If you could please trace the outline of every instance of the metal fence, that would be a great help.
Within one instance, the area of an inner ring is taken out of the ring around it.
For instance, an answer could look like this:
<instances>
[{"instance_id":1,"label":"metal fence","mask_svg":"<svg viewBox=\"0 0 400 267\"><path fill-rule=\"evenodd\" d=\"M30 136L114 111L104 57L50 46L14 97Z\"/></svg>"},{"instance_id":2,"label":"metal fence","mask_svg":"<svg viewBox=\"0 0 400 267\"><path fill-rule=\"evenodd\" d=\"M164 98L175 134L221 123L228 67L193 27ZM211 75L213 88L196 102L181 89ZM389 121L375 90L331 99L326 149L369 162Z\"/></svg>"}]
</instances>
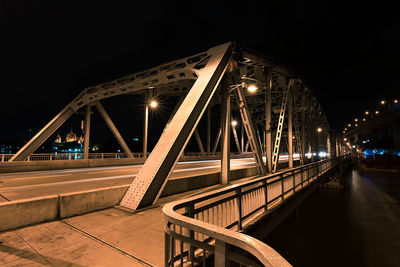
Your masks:
<instances>
[{"instance_id":1,"label":"metal fence","mask_svg":"<svg viewBox=\"0 0 400 267\"><path fill-rule=\"evenodd\" d=\"M270 247L258 240L240 232L249 222L253 221L261 215L280 205L288 198L311 183L333 166L345 158L340 157L309 164L273 175L260 178L183 200L170 203L164 206L163 211L167 223L165 227L165 266L183 266L190 263L193 265L198 264L205 266L211 264L214 260L214 266L224 266L229 262L234 262L240 265L249 266L289 266L289 263Z\"/></svg>"}]
</instances>

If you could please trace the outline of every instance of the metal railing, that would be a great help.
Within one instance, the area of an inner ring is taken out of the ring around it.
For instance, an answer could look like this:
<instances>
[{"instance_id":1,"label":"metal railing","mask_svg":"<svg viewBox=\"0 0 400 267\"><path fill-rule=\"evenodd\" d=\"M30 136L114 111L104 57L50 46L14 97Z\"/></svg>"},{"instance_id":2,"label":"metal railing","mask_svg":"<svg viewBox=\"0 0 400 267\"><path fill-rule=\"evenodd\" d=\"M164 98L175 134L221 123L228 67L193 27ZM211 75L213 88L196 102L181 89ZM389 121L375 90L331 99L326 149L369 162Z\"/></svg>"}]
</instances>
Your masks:
<instances>
[{"instance_id":1,"label":"metal railing","mask_svg":"<svg viewBox=\"0 0 400 267\"><path fill-rule=\"evenodd\" d=\"M165 227L165 266L186 265L190 263L202 264L204 266L211 264L214 257L214 266L225 266L228 261L234 262L246 266L290 266L290 264L274 250L264 243L250 236L240 233L244 227L266 213L271 211L282 204L287 199L303 188L309 185L322 174L345 158L341 157L321 161L305 165L272 175L263 177L190 198L170 203L164 206L163 213L167 223ZM242 256L244 251L246 256Z\"/></svg>"},{"instance_id":2,"label":"metal railing","mask_svg":"<svg viewBox=\"0 0 400 267\"><path fill-rule=\"evenodd\" d=\"M79 152L71 152L67 153L42 153L32 154L24 161L39 161L62 160L73 160L84 159L84 154ZM188 160L193 159L219 159L221 156L220 152L212 153L205 153L205 155L199 152L187 152L183 154L182 159ZM89 159L109 159L113 158L118 159L123 158L127 158L127 155L124 153L89 153ZM251 152L240 153L236 152L231 152L231 158L247 158L253 155ZM0 154L0 162L6 162L10 160L15 154ZM135 158L139 159L143 159L143 153L132 153ZM285 160L288 156L285 154L281 154L280 158ZM299 156L294 154L294 160L298 160Z\"/></svg>"}]
</instances>

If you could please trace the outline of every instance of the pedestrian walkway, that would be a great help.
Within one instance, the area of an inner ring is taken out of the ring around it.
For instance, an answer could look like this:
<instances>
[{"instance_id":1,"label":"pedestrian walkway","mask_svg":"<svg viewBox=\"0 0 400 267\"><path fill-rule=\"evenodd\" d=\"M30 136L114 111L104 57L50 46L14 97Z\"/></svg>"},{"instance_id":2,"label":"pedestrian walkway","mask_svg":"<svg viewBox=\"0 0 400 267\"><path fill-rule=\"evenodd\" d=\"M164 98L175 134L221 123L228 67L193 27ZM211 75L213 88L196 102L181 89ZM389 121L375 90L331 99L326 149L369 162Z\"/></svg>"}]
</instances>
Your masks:
<instances>
[{"instance_id":1,"label":"pedestrian walkway","mask_svg":"<svg viewBox=\"0 0 400 267\"><path fill-rule=\"evenodd\" d=\"M117 208L112 208L66 219L45 223L7 232L0 233L0 266L164 266L164 226L165 222L162 216L162 206L171 201L216 189L222 187L217 185L160 199L157 205L134 213L130 213ZM233 183L243 182L250 179L252 177L234 181Z\"/></svg>"}]
</instances>

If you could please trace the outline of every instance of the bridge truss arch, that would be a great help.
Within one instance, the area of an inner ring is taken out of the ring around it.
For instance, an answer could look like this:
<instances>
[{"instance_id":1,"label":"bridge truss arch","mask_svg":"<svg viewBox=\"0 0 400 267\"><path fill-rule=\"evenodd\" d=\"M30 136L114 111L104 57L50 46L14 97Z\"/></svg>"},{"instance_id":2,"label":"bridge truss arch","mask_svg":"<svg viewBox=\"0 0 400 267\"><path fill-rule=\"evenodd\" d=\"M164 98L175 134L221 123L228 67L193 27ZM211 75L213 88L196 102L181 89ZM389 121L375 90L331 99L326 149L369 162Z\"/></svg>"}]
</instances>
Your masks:
<instances>
[{"instance_id":1,"label":"bridge truss arch","mask_svg":"<svg viewBox=\"0 0 400 267\"><path fill-rule=\"evenodd\" d=\"M221 127L215 143L221 142L222 165L221 174L222 182L229 183L230 122L232 109L240 113L248 144L255 157L260 175L276 171L280 153L288 152L289 166L293 164L293 155L298 155L301 163L321 151L334 155L335 143L330 141L330 127L322 108L302 78L273 58L253 51L238 44L230 42L211 48L204 52L188 57L166 63L150 69L95 86L86 88L44 127L23 147L15 154L11 161L23 161L44 142L73 114L84 109L90 114L90 106L96 106L126 153L132 157L132 154L101 104L101 100L119 95L136 94L172 95L181 97L158 142L121 202L122 206L135 209L154 203L160 195L174 167L190 138L195 133L197 140L196 126L206 110L215 105L221 105ZM249 85L256 85L259 89L251 93L247 89ZM208 134L207 151L210 152L210 134ZM236 137L237 149L244 150L243 140L241 148ZM266 154L266 164L262 157ZM86 123L91 120L87 116Z\"/></svg>"}]
</instances>

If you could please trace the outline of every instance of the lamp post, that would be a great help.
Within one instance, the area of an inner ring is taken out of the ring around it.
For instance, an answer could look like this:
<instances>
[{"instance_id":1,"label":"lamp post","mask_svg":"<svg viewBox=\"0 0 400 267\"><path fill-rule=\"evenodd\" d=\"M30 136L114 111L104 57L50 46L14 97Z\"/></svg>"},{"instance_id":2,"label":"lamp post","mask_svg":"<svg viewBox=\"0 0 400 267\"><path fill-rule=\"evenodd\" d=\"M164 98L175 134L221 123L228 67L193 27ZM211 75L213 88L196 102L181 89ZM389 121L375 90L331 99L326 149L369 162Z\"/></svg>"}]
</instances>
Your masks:
<instances>
[{"instance_id":1,"label":"lamp post","mask_svg":"<svg viewBox=\"0 0 400 267\"><path fill-rule=\"evenodd\" d=\"M158 105L157 101L153 100L148 104L146 105L145 112L144 129L143 146L143 156L146 160L147 156L147 151L148 133L148 121L149 107L153 109L155 109Z\"/></svg>"}]
</instances>

